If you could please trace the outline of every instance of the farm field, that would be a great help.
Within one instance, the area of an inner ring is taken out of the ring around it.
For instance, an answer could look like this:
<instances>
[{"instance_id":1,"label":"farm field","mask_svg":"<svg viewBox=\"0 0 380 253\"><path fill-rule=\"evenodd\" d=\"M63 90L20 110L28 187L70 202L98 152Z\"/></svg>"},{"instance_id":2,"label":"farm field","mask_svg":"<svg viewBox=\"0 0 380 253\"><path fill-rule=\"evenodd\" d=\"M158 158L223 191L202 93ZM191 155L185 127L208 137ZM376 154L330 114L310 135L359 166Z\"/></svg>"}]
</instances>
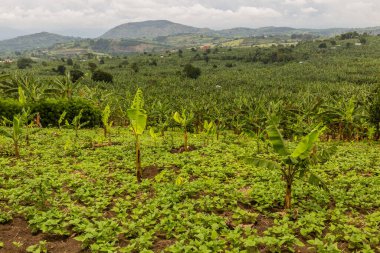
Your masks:
<instances>
[{"instance_id":1,"label":"farm field","mask_svg":"<svg viewBox=\"0 0 380 253\"><path fill-rule=\"evenodd\" d=\"M42 50L18 52L14 60L0 62L0 252L51 252L55 253L106 252L380 252L380 36L350 32L333 38L273 44L273 39L261 38L259 46L250 46L256 39L252 38L225 46L182 48L160 52L147 52L135 54L80 53L69 56ZM61 44L62 53L68 48L67 44Z\"/></svg>"},{"instance_id":2,"label":"farm field","mask_svg":"<svg viewBox=\"0 0 380 253\"><path fill-rule=\"evenodd\" d=\"M222 135L218 141L213 139L204 147L204 137L190 134L189 142L196 150L179 153L172 148L182 145L181 132L167 132L164 138L153 139L148 135L142 136L143 181L139 185L136 181L134 165L134 140L128 130L120 129L115 132L112 146L93 147L93 140L101 140L102 129L80 131L77 140L73 130L45 129L38 132L31 138L30 145L21 149L21 160L2 154L0 161L1 189L1 222L6 224L0 225L2 248L0 252L21 252L31 245L48 248L48 252L81 252L81 246L95 252L246 252L268 251L323 252L375 252L379 250L380 196L380 163L378 154L379 144L372 142L343 142L323 143L323 145L338 145L338 150L330 162L312 169L324 180L330 193L297 180L294 185L292 211L286 212L283 208L284 189L279 171L255 167L246 162L243 157L255 156L268 157L273 156L264 149L259 154L254 140L245 135L237 136L229 132ZM4 138L0 140L0 146L6 147L7 143Z\"/></svg>"}]
</instances>

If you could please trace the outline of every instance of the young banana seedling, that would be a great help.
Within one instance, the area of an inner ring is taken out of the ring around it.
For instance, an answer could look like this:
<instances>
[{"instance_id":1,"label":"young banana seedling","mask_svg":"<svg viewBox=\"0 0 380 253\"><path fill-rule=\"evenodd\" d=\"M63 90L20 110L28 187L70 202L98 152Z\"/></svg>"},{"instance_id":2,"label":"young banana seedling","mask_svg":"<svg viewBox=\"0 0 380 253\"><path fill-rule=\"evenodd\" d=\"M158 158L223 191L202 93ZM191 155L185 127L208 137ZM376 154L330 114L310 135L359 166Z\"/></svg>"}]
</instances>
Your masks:
<instances>
[{"instance_id":1,"label":"young banana seedling","mask_svg":"<svg viewBox=\"0 0 380 253\"><path fill-rule=\"evenodd\" d=\"M205 137L205 141L204 145L207 146L209 143L209 137L215 134L216 130L216 127L214 122L212 121L208 122L206 119L204 122L203 131L203 133Z\"/></svg>"},{"instance_id":2,"label":"young banana seedling","mask_svg":"<svg viewBox=\"0 0 380 253\"><path fill-rule=\"evenodd\" d=\"M23 118L23 116L21 115L15 115L13 118L11 131L7 131L4 129L0 129L0 135L4 136L13 140L13 144L15 155L18 159L20 157L20 153L19 149L21 140L23 136L23 132L22 129L24 125Z\"/></svg>"},{"instance_id":3,"label":"young banana seedling","mask_svg":"<svg viewBox=\"0 0 380 253\"><path fill-rule=\"evenodd\" d=\"M154 142L155 147L157 144L158 136L158 134L159 133L155 132L155 128L151 127L149 130L149 133Z\"/></svg>"},{"instance_id":4,"label":"young banana seedling","mask_svg":"<svg viewBox=\"0 0 380 253\"><path fill-rule=\"evenodd\" d=\"M58 126L60 130L61 128L61 126L64 121L65 117L66 117L67 113L66 111L63 111L59 118L57 124L58 122Z\"/></svg>"},{"instance_id":5,"label":"young banana seedling","mask_svg":"<svg viewBox=\"0 0 380 253\"><path fill-rule=\"evenodd\" d=\"M78 114L78 115L75 116L72 121L71 124L66 120L66 123L65 123L67 127L72 127L75 131L75 136L78 138L79 135L78 134L79 130L89 123L89 121L82 123L81 124L82 114L83 110L80 110Z\"/></svg>"},{"instance_id":6,"label":"young banana seedling","mask_svg":"<svg viewBox=\"0 0 380 253\"><path fill-rule=\"evenodd\" d=\"M144 103L142 89L138 89L134 98L131 108L127 110L127 115L130 121L131 126L133 133L135 137L136 161L136 176L139 183L142 181L142 173L141 160L140 145L139 136L142 135L146 127L147 121L147 112L143 109Z\"/></svg>"},{"instance_id":7,"label":"young banana seedling","mask_svg":"<svg viewBox=\"0 0 380 253\"><path fill-rule=\"evenodd\" d=\"M113 123L113 121L109 121L109 119L111 112L110 107L111 106L107 105L106 106L102 113L102 119L104 134L104 138L107 138L108 135L109 144L111 144L111 130Z\"/></svg>"},{"instance_id":8,"label":"young banana seedling","mask_svg":"<svg viewBox=\"0 0 380 253\"><path fill-rule=\"evenodd\" d=\"M291 153L284 141L282 135L274 123L267 128L267 132L269 139L274 151L279 155L280 159L278 162L269 160L259 159L253 159L253 165L260 167L265 167L269 169L276 169L281 171L283 180L285 181L286 188L285 199L285 209L291 209L292 189L293 183L297 176L302 177L308 174L309 176L308 182L325 190L328 190L324 182L311 171L311 166L314 164L322 163L326 162L331 155L335 153L336 147L333 147L317 154L316 142L318 141L319 137L325 128L319 125L313 129L310 133L303 137L294 150Z\"/></svg>"},{"instance_id":9,"label":"young banana seedling","mask_svg":"<svg viewBox=\"0 0 380 253\"><path fill-rule=\"evenodd\" d=\"M192 120L194 116L195 115L191 112L187 114L185 109L184 108L181 115L177 112L173 115L173 119L179 124L180 124L183 129L184 133L184 150L187 151L188 151L188 133L187 129L189 124Z\"/></svg>"}]
</instances>

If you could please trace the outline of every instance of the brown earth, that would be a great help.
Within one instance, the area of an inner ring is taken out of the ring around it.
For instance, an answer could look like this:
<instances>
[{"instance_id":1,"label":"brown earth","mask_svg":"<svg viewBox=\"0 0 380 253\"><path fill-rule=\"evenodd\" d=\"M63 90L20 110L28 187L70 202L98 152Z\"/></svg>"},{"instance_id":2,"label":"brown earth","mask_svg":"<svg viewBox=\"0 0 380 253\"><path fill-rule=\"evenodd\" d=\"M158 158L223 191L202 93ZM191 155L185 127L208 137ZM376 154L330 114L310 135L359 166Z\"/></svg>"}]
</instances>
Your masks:
<instances>
[{"instance_id":1,"label":"brown earth","mask_svg":"<svg viewBox=\"0 0 380 253\"><path fill-rule=\"evenodd\" d=\"M0 253L21 253L26 252L27 247L38 244L41 241L45 241L47 242L46 246L49 253L83 253L89 251L82 250L80 242L77 241L70 237L58 236L54 236L48 235L41 233L36 234L32 234L31 230L28 225L25 219L21 217L16 217L9 223L0 225L0 241L4 243L4 247L0 249ZM14 245L18 243L18 246Z\"/></svg>"}]
</instances>

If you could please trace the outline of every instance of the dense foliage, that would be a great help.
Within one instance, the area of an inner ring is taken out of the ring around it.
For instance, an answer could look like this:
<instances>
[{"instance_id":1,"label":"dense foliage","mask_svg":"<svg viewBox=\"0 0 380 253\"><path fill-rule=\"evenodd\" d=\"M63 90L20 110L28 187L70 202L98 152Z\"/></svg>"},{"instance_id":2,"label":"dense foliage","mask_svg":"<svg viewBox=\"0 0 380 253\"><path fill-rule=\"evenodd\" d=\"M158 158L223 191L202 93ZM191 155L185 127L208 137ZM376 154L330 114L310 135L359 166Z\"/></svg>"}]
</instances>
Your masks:
<instances>
[{"instance_id":1,"label":"dense foliage","mask_svg":"<svg viewBox=\"0 0 380 253\"><path fill-rule=\"evenodd\" d=\"M345 143L340 145L334 157L323 166L314 167L314 172L325 181L330 193L296 179L293 186L293 210L284 213L284 187L280 171L253 166L239 159L240 156L258 155L264 159L274 159L273 154L264 152L257 154L256 142L247 136L238 136L228 133L218 141L214 140L206 147L202 147L203 139L198 135L190 135L191 143L199 148L194 151L177 154L170 153L171 148L182 145L183 139L180 132L166 132L166 138L160 137L156 142L146 134L141 138L144 157L142 161L144 179L139 185L136 180L134 138L130 131L123 130L113 134L113 140L120 145L92 148L93 143L99 143L103 138L102 129L81 131L78 140L72 130L45 129L33 135L30 146L21 150L21 161L5 156L0 156L1 195L4 200L1 205L0 220L6 222L18 215L25 217L33 231L57 235L48 239L48 246L54 244L54 238L66 238L72 236L94 252L159 252L164 249L168 252L182 252L261 251L274 252L294 250L326 252L357 251L375 252L379 250L380 194L380 165L378 157L378 145L367 143ZM1 151L7 150L8 140L0 137ZM15 246L7 245L8 252L15 250Z\"/></svg>"},{"instance_id":2,"label":"dense foliage","mask_svg":"<svg viewBox=\"0 0 380 253\"><path fill-rule=\"evenodd\" d=\"M113 56L89 54L72 57L72 64L65 65L67 75L61 76L53 70L68 61L63 57L44 56L40 59L34 58L32 68L18 70L17 63L0 64L0 116L4 116L0 130L0 223L10 227L20 220L27 224L35 235L45 239L31 245L28 235L20 241L11 241L18 236L0 237L0 246L7 252L25 251L38 252L55 251L54 243L78 241L83 249L93 252L373 252L380 251L380 173L380 163L378 153L380 98L379 93L380 37L352 33L326 40L254 47L236 48L230 45L218 48L198 48L125 56ZM98 66L112 77L112 85L102 78L95 78ZM202 73L195 78L183 74L188 65ZM102 41L93 46L106 47Z\"/></svg>"},{"instance_id":3,"label":"dense foliage","mask_svg":"<svg viewBox=\"0 0 380 253\"><path fill-rule=\"evenodd\" d=\"M40 65L37 60L33 67L16 74L13 65L3 66L3 71L11 75L0 90L4 97L17 97L17 85L21 84L29 100L38 101L45 98L56 97L79 97L90 100L101 109L108 103L112 110L111 119L115 125L124 125L127 120L125 113L137 85L144 90L150 126L160 127L176 126L171 114L184 109L194 114L194 119L191 124L189 131L202 131L204 120L219 121L221 129L231 129L238 133L248 131L261 132L269 114L277 114L280 118L280 125L286 138L301 136L310 131L313 124L322 123L328 127L323 138L338 139L373 139L378 137L376 119L376 99L372 98L380 79L376 71L379 65L380 37L366 36L367 44L355 46L361 37L344 39L339 36L333 40L301 42L297 45L242 48L218 48L205 51L201 49L183 50L182 57L169 51L161 54L147 54L108 58L103 56L97 60L94 55L82 56L81 60L73 59L73 66L66 66L72 78L71 83L61 79L51 69L63 64L62 59L50 60L46 67L46 58ZM106 58L101 70L96 70L99 60ZM189 76L195 78L184 78L184 68L189 70ZM94 80L100 81L113 82L112 86ZM327 48L319 48L320 43L325 43ZM201 55L209 57L207 63ZM353 46L347 48L347 42Z\"/></svg>"},{"instance_id":4,"label":"dense foliage","mask_svg":"<svg viewBox=\"0 0 380 253\"><path fill-rule=\"evenodd\" d=\"M70 100L64 99L47 99L32 103L28 103L24 106L31 109L31 113L39 113L41 118L41 122L42 126L58 126L58 121L61 114L65 111L67 112L66 119L71 122L74 117L82 110L83 116L83 120L89 122L88 127L100 126L100 121L101 115L100 110L95 107L89 102L85 100L81 99L74 99ZM6 99L4 100L0 100L0 118L4 117L8 119L12 119L15 114L20 114L22 110L22 105L16 100Z\"/></svg>"}]
</instances>

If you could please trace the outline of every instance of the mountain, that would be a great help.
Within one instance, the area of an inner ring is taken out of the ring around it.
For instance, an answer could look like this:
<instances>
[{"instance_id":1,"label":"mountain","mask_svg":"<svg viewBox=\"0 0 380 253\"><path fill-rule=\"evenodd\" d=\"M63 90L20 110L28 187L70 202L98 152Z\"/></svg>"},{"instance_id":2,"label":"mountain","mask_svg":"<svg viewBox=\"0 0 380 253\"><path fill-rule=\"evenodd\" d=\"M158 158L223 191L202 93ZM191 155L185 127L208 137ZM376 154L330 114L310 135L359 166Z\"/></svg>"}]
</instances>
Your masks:
<instances>
[{"instance_id":1,"label":"mountain","mask_svg":"<svg viewBox=\"0 0 380 253\"><path fill-rule=\"evenodd\" d=\"M317 29L282 27L275 27L249 28L241 27L229 29L218 30L214 30L206 28L198 28L184 25L165 20L150 20L150 21L126 23L113 28L100 37L104 39L156 39L162 37L175 36L183 34L202 34L210 36L231 38L261 36L290 36L293 34L308 34L316 36L324 36L328 37L351 31L366 32L378 34L380 30L380 27L364 28L339 28Z\"/></svg>"},{"instance_id":2,"label":"mountain","mask_svg":"<svg viewBox=\"0 0 380 253\"><path fill-rule=\"evenodd\" d=\"M133 39L139 39L143 38L147 39L151 39L162 36L168 36L182 34L191 34L204 33L212 30L197 28L180 24L165 20L150 20L152 21L136 22L128 23L120 25L108 31L99 38L106 39L120 39L124 38Z\"/></svg>"},{"instance_id":3,"label":"mountain","mask_svg":"<svg viewBox=\"0 0 380 253\"><path fill-rule=\"evenodd\" d=\"M195 47L203 45L223 45L227 43L238 46L242 44L248 45L266 42L270 42L290 39L294 34L302 36L293 36L297 39L311 39L321 37L330 37L347 32L354 31L361 33L380 34L380 27L358 28L340 28L318 29L297 28L285 27L273 27L251 28L240 27L236 28L220 30L214 30L206 28L198 28L180 24L165 20L153 20L149 21L137 22L123 24L111 29L96 39L84 39L44 32L14 38L0 41L0 53L7 53L17 51L22 51L44 49L56 50L66 54L72 54L76 52L87 52L87 50L102 53L123 53L166 50L174 48L185 47ZM5 31L0 25L0 31ZM75 32L75 28L71 32Z\"/></svg>"},{"instance_id":4,"label":"mountain","mask_svg":"<svg viewBox=\"0 0 380 253\"><path fill-rule=\"evenodd\" d=\"M379 34L380 32L380 27L360 28L334 28L318 29L302 28L280 27L269 27L255 28L257 29L251 28L247 28L241 27L239 28L225 29L223 30L215 31L215 35L216 34L223 37L241 37L266 36L290 36L293 34L308 34L316 36L330 37L338 35L344 33L354 31L361 33L368 32L366 33Z\"/></svg>"},{"instance_id":5,"label":"mountain","mask_svg":"<svg viewBox=\"0 0 380 253\"><path fill-rule=\"evenodd\" d=\"M63 36L46 32L37 33L29 35L21 36L11 39L0 41L0 52L22 51L26 50L39 49L39 48L44 49L52 46L58 43L63 43L71 41L76 40L76 38L67 36Z\"/></svg>"}]
</instances>

